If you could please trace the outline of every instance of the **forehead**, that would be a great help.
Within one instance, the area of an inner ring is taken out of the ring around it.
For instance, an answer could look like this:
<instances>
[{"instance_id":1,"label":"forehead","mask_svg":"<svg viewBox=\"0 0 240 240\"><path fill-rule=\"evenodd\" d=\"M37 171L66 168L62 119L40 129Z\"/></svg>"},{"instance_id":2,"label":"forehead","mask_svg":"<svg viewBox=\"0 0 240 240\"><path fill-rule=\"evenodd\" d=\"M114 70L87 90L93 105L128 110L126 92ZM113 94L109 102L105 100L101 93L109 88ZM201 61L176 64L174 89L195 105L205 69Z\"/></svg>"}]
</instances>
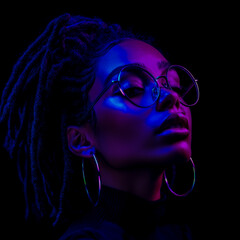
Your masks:
<instances>
[{"instance_id":1,"label":"forehead","mask_svg":"<svg viewBox=\"0 0 240 240\"><path fill-rule=\"evenodd\" d=\"M104 56L100 57L97 65L96 78L97 79L104 81L107 77L112 71L120 66L123 66L127 64L137 63L146 67L146 69L150 71L155 76L159 75L159 68L164 65L167 61L163 55L156 49L150 45L140 40L128 39L116 45L107 52Z\"/></svg>"}]
</instances>

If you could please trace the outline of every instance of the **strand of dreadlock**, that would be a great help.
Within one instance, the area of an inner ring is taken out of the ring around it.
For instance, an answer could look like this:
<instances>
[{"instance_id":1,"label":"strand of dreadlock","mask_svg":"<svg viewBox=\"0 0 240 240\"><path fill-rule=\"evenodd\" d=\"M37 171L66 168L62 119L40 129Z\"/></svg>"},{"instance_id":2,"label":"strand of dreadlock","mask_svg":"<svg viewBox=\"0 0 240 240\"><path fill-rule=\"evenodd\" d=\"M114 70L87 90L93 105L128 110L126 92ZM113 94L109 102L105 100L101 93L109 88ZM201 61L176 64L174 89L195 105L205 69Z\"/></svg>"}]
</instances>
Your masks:
<instances>
[{"instance_id":1,"label":"strand of dreadlock","mask_svg":"<svg viewBox=\"0 0 240 240\"><path fill-rule=\"evenodd\" d=\"M68 59L63 59L60 63L53 65L51 69L48 74L48 77L46 83L45 89L47 89L47 92L52 92L54 84L54 80L56 79L58 74L66 61L68 61ZM52 209L52 213L49 215L53 216L55 214L56 210L56 208L52 202L50 195L52 195L48 192L51 192L50 187L47 181L46 180L44 172L41 167L40 163L38 163L38 167L40 174L41 172L41 177L42 179L44 192L48 202ZM47 95L45 95L45 101L47 101ZM45 119L46 121L47 116L46 114ZM43 157L46 159L47 157L48 156ZM50 109L49 110L50 112Z\"/></svg>"},{"instance_id":2,"label":"strand of dreadlock","mask_svg":"<svg viewBox=\"0 0 240 240\"><path fill-rule=\"evenodd\" d=\"M44 192L44 188L39 176L40 173L38 165L39 159L39 155L41 151L42 139L42 134L40 130L42 129L41 118L44 113L41 108L42 104L44 100L44 89L46 77L48 69L49 56L50 50L55 39L54 39L57 34L58 29L61 25L64 19L65 18L59 18L54 27L52 32L49 37L47 45L47 49L43 58L40 69L38 86L35 100L34 109L34 120L32 126L31 152L31 161L32 181L34 189L37 208L41 211L41 208L44 208L44 201L42 192Z\"/></svg>"},{"instance_id":3,"label":"strand of dreadlock","mask_svg":"<svg viewBox=\"0 0 240 240\"><path fill-rule=\"evenodd\" d=\"M12 73L6 85L2 94L1 100L0 111L1 115L0 121L2 121L4 117L5 117L10 106L10 103L14 102L12 101L8 101L11 99L15 92L17 88L21 83L21 82L25 77L26 72L35 64L35 60L46 50L44 42L45 43L49 40L48 36L56 25L56 22L60 21L62 19L66 19L67 21L70 17L69 13L64 15L65 16L61 16L57 19L50 22L43 33L31 44L20 58L13 68ZM25 65L29 60L29 62L26 67ZM41 49L37 48L41 47ZM13 85L17 84L17 86Z\"/></svg>"},{"instance_id":4,"label":"strand of dreadlock","mask_svg":"<svg viewBox=\"0 0 240 240\"><path fill-rule=\"evenodd\" d=\"M41 118L44 113L45 112L41 109L43 105L42 104L44 96L44 85L43 80L44 82L44 77L46 74L48 59L47 60L48 54L48 49L47 49L41 63L40 71L39 76L39 80L34 104L32 129L31 140L31 149L30 147L31 155L31 162L32 182L33 186L35 195L35 200L37 207L40 212L43 207L43 195L42 193L44 192L40 176L41 174L39 170L38 164L40 160L39 159L39 154L41 150L42 142L42 131L41 133L42 125L42 118Z\"/></svg>"},{"instance_id":5,"label":"strand of dreadlock","mask_svg":"<svg viewBox=\"0 0 240 240\"><path fill-rule=\"evenodd\" d=\"M11 92L8 92L8 86L4 89L2 99L2 103L0 107L0 112L1 114L0 121L4 121L4 120L12 109L13 112L14 108L14 104L16 104L16 100L19 95L19 94L23 95L23 86L32 81L37 74L37 71L33 71L32 68L43 54L46 49L45 45L39 52L35 54L35 55L31 60L25 67L19 77L16 81L15 84L11 90ZM31 71L31 75L29 76L28 77L29 71ZM23 82L26 81L26 83Z\"/></svg>"},{"instance_id":6,"label":"strand of dreadlock","mask_svg":"<svg viewBox=\"0 0 240 240\"><path fill-rule=\"evenodd\" d=\"M32 59L35 54L35 52L41 52L41 49L37 49L41 46L46 44L43 43L46 42L49 34L52 30L53 25L54 27L55 21L54 19L53 21L49 23L44 32L30 45L24 53L19 59L17 63L14 65L11 76L6 84L4 91L2 95L2 106L0 106L0 112L2 112L2 109L1 109L7 101L7 97L12 90L13 88L14 83L15 84L17 76L22 72L25 67L25 63L29 61L33 63Z\"/></svg>"},{"instance_id":7,"label":"strand of dreadlock","mask_svg":"<svg viewBox=\"0 0 240 240\"><path fill-rule=\"evenodd\" d=\"M59 205L58 210L55 221L53 222L53 226L55 226L58 222L60 218L63 211L63 205L65 194L65 192L69 175L69 172L71 168L71 162L69 156L69 152L67 148L66 137L65 137L66 123L66 117L64 113L61 118L61 130L62 128L61 137L62 147L64 155L64 168L63 175L62 186L60 192L59 201Z\"/></svg>"}]
</instances>

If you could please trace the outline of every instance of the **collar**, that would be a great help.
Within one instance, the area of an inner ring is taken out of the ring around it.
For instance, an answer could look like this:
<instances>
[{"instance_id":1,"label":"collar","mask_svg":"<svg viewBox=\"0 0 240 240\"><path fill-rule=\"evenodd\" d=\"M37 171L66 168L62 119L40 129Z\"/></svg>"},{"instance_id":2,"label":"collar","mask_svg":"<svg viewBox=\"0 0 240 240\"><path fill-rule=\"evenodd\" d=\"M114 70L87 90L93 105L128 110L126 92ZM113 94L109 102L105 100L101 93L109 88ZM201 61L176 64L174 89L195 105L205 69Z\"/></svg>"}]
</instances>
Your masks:
<instances>
[{"instance_id":1,"label":"collar","mask_svg":"<svg viewBox=\"0 0 240 240\"><path fill-rule=\"evenodd\" d=\"M153 227L161 223L165 214L165 198L161 199L157 201L149 201L128 192L118 190L110 187L102 186L101 194L100 199L98 206L92 209L92 212L99 221L108 221L116 223L121 226L125 228L132 228L144 226L144 228Z\"/></svg>"}]
</instances>

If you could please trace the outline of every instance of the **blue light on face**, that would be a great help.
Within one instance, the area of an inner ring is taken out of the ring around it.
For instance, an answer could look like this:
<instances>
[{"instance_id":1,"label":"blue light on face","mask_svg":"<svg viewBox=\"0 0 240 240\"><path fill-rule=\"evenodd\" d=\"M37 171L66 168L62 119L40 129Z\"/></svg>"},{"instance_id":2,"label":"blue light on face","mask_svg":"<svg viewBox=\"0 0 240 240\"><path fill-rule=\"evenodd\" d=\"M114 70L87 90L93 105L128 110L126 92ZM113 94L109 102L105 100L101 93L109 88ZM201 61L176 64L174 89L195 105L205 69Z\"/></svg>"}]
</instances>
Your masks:
<instances>
[{"instance_id":1,"label":"blue light on face","mask_svg":"<svg viewBox=\"0 0 240 240\"><path fill-rule=\"evenodd\" d=\"M129 112L129 108L127 104L126 103L126 99L122 99L124 98L121 96L113 96L109 98L104 102L104 105L111 108L125 113Z\"/></svg>"}]
</instances>

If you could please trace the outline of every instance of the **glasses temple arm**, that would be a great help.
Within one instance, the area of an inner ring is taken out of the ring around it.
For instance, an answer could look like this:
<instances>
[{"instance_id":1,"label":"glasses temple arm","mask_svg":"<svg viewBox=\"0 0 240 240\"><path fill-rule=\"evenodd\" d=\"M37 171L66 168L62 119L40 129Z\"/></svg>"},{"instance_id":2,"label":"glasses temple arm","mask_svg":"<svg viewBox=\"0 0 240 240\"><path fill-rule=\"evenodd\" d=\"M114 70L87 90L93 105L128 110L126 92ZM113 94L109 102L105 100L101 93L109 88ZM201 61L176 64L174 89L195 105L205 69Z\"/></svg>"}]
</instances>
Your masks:
<instances>
[{"instance_id":1,"label":"glasses temple arm","mask_svg":"<svg viewBox=\"0 0 240 240\"><path fill-rule=\"evenodd\" d=\"M104 94L110 87L114 82L115 84L115 81L111 81L102 91L99 95L91 105L87 111L82 118L83 119L85 119L92 110L93 109L95 105Z\"/></svg>"}]
</instances>

